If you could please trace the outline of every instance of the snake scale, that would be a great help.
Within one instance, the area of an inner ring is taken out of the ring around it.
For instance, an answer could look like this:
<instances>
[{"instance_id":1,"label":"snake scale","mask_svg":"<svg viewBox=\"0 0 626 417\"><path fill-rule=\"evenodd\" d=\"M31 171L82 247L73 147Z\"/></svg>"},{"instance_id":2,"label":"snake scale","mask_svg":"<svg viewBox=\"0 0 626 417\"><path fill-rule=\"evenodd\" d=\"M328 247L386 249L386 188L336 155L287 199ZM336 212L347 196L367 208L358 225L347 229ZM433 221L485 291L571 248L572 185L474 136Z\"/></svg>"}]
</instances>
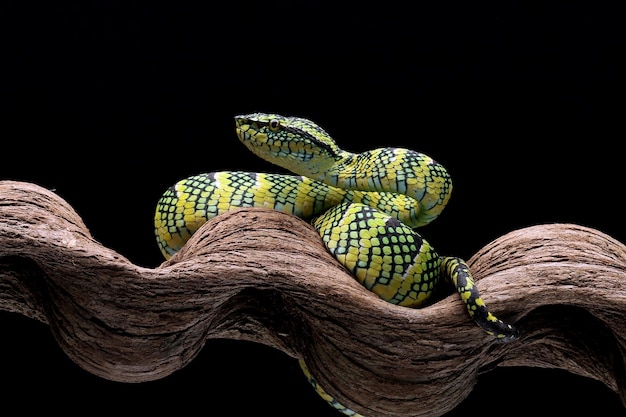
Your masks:
<instances>
[{"instance_id":1,"label":"snake scale","mask_svg":"<svg viewBox=\"0 0 626 417\"><path fill-rule=\"evenodd\" d=\"M446 280L456 288L471 317L480 327L500 341L515 340L519 334L516 328L503 322L491 313L480 296L466 262L458 257L441 256L414 230L429 223L439 215L448 202L452 188L451 178L445 168L427 155L409 149L385 147L359 153L352 153L341 149L327 132L311 120L274 114L256 113L235 117L237 138L254 154L294 174L278 174L237 171L209 172L182 179L165 191L158 202L155 215L155 233L161 253L168 259L181 248L196 230L209 219L238 207L268 207L294 215L311 222L328 250L363 286L388 302L406 307L420 307L426 303L442 280ZM344 414L354 416L360 415L339 403L320 386L301 359L302 370L319 395Z\"/></svg>"}]
</instances>

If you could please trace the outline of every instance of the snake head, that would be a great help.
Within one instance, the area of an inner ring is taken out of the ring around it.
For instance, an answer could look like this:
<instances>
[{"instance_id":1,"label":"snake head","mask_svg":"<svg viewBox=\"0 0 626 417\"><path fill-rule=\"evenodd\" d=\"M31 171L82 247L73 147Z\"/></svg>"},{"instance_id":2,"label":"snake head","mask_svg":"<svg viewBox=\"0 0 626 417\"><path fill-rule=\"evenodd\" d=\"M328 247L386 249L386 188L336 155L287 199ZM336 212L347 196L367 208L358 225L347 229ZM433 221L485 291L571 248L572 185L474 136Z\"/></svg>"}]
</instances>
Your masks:
<instances>
[{"instance_id":1,"label":"snake head","mask_svg":"<svg viewBox=\"0 0 626 417\"><path fill-rule=\"evenodd\" d=\"M331 137L318 125L304 118L282 116L277 114L255 113L235 117L237 136L253 153L265 160L297 174L313 178L320 177L336 163L342 152Z\"/></svg>"}]
</instances>

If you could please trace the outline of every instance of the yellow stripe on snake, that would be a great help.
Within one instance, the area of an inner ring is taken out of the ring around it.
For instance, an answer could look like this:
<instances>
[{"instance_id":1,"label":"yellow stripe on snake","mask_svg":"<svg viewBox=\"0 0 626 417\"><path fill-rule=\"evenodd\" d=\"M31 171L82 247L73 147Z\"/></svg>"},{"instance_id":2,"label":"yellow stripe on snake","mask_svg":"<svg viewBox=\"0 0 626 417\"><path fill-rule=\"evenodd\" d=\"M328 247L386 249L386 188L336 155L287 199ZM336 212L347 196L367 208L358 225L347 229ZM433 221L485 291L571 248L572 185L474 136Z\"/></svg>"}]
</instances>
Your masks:
<instances>
[{"instance_id":1,"label":"yellow stripe on snake","mask_svg":"<svg viewBox=\"0 0 626 417\"><path fill-rule=\"evenodd\" d=\"M294 173L294 175L233 171L204 173L180 180L163 194L158 203L155 215L156 238L163 255L168 259L181 248L196 230L209 219L237 207L267 207L282 211L312 222L330 253L366 288L390 303L410 307L420 307L430 298L440 281L446 280L456 288L470 315L480 327L500 341L515 340L519 332L490 313L474 284L469 268L463 259L439 255L414 229L429 223L439 215L448 202L452 188L451 178L445 168L427 155L408 149L387 147L356 154L340 149L327 132L310 120L273 114L256 113L236 117L236 132L239 139L256 155ZM338 410L349 416L359 415L341 404L323 390L301 359L300 364L309 381L320 395Z\"/></svg>"}]
</instances>

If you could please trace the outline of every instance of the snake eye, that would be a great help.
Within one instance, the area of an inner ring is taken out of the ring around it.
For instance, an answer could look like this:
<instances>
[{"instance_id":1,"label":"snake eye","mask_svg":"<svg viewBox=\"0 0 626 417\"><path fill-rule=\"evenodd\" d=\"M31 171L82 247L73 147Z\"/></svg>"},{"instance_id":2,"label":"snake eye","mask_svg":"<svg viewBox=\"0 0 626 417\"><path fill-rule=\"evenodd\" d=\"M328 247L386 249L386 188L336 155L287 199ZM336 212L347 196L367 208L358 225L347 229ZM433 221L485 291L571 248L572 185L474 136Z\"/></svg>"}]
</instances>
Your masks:
<instances>
[{"instance_id":1,"label":"snake eye","mask_svg":"<svg viewBox=\"0 0 626 417\"><path fill-rule=\"evenodd\" d=\"M274 132L278 131L280 127L280 123L279 120L275 119L271 119L268 125L268 126L271 131Z\"/></svg>"}]
</instances>

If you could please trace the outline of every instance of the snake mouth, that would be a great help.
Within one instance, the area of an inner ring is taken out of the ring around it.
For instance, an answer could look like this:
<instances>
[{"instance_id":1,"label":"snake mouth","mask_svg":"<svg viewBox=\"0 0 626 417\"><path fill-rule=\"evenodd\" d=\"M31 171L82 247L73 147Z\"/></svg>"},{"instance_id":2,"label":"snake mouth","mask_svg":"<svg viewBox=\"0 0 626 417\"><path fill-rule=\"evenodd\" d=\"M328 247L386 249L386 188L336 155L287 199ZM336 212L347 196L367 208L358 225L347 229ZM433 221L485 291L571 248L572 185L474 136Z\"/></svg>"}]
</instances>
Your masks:
<instances>
[{"instance_id":1,"label":"snake mouth","mask_svg":"<svg viewBox=\"0 0 626 417\"><path fill-rule=\"evenodd\" d=\"M236 133L240 140L246 140L251 136L247 133L247 129L245 130L242 128L238 126L237 126L235 130L236 130Z\"/></svg>"},{"instance_id":2,"label":"snake mouth","mask_svg":"<svg viewBox=\"0 0 626 417\"><path fill-rule=\"evenodd\" d=\"M263 145L268 146L268 135L264 133L257 131L248 124L244 124L236 127L236 133L241 142L242 142L253 152L258 154L258 146Z\"/></svg>"},{"instance_id":3,"label":"snake mouth","mask_svg":"<svg viewBox=\"0 0 626 417\"><path fill-rule=\"evenodd\" d=\"M254 118L254 114L249 114L247 115L238 115L234 117L236 126L236 130L238 131L242 130L243 131L253 130L257 131L259 130L259 126L258 122Z\"/></svg>"},{"instance_id":4,"label":"snake mouth","mask_svg":"<svg viewBox=\"0 0 626 417\"><path fill-rule=\"evenodd\" d=\"M255 122L251 120L246 116L236 116L235 119L236 123L235 130L238 137L241 141L248 145L252 143L252 142L265 143L267 142L267 135L260 132Z\"/></svg>"},{"instance_id":5,"label":"snake mouth","mask_svg":"<svg viewBox=\"0 0 626 417\"><path fill-rule=\"evenodd\" d=\"M250 142L253 136L251 132L255 132L253 128L252 130L252 126L248 119L242 116L236 116L236 125L235 130L238 137L242 142L246 143Z\"/></svg>"}]
</instances>

